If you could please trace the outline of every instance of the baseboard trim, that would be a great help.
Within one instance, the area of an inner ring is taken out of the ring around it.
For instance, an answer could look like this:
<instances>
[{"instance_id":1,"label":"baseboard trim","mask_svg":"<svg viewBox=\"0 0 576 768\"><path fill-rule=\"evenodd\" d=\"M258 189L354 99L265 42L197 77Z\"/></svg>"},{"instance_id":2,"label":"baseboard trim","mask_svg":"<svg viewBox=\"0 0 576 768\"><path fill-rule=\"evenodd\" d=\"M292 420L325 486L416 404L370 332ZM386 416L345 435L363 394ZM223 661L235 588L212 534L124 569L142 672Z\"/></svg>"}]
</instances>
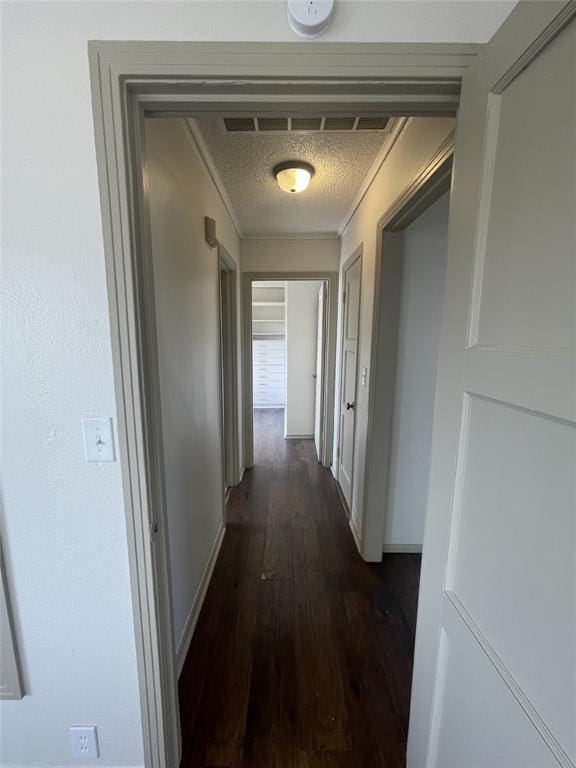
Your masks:
<instances>
[{"instance_id":1,"label":"baseboard trim","mask_svg":"<svg viewBox=\"0 0 576 768\"><path fill-rule=\"evenodd\" d=\"M386 544L386 542L383 547L383 554L390 553L413 553L417 554L422 552L422 544L408 543L390 543Z\"/></svg>"},{"instance_id":2,"label":"baseboard trim","mask_svg":"<svg viewBox=\"0 0 576 768\"><path fill-rule=\"evenodd\" d=\"M178 677L181 674L199 616L220 550L226 529L224 523L222 523L214 540L204 572L187 619L181 639L176 652L176 662Z\"/></svg>"},{"instance_id":3,"label":"baseboard trim","mask_svg":"<svg viewBox=\"0 0 576 768\"><path fill-rule=\"evenodd\" d=\"M285 434L285 439L310 439L314 438L314 434Z\"/></svg>"}]
</instances>

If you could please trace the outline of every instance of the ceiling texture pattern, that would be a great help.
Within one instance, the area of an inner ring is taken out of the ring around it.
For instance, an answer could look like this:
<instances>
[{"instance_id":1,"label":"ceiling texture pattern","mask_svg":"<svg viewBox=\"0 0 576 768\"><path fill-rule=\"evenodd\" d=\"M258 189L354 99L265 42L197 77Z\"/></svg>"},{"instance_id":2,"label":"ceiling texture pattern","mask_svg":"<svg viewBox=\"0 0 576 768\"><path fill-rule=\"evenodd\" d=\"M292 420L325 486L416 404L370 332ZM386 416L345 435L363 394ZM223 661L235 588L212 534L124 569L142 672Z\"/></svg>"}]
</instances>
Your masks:
<instances>
[{"instance_id":1,"label":"ceiling texture pattern","mask_svg":"<svg viewBox=\"0 0 576 768\"><path fill-rule=\"evenodd\" d=\"M312 233L334 235L339 231L365 180L378 158L396 121L390 119L383 130L320 130L305 132L290 130L228 130L221 115L202 115L188 121L204 152L208 153L229 199L243 236L292 234L301 235ZM272 173L274 165L287 160L299 160L311 164L316 170L308 188L302 193L290 195L279 188Z\"/></svg>"}]
</instances>

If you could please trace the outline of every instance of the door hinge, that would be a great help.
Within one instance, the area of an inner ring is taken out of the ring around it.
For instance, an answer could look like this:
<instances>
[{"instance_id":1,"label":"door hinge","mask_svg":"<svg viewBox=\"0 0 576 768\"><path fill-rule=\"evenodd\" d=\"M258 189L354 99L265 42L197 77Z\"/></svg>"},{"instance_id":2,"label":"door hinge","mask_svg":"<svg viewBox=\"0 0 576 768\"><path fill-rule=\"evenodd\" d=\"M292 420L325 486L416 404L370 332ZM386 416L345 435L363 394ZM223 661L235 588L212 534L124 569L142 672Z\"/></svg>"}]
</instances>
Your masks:
<instances>
[{"instance_id":1,"label":"door hinge","mask_svg":"<svg viewBox=\"0 0 576 768\"><path fill-rule=\"evenodd\" d=\"M159 529L159 524L156 520L156 522L150 522L149 525L149 530L151 539L155 539L158 533Z\"/></svg>"},{"instance_id":2,"label":"door hinge","mask_svg":"<svg viewBox=\"0 0 576 768\"><path fill-rule=\"evenodd\" d=\"M340 446L337 446L336 453L338 459L340 456Z\"/></svg>"},{"instance_id":3,"label":"door hinge","mask_svg":"<svg viewBox=\"0 0 576 768\"><path fill-rule=\"evenodd\" d=\"M346 299L346 290L343 290L342 297L342 302L345 303Z\"/></svg>"}]
</instances>

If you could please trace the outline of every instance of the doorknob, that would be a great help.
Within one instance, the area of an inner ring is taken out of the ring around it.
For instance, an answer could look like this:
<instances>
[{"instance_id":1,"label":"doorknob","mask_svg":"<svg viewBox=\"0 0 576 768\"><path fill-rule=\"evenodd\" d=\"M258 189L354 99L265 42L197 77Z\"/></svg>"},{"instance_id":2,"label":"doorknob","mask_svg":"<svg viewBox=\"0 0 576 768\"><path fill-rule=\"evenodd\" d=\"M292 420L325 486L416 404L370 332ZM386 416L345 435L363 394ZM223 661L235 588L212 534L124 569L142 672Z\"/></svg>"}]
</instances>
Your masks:
<instances>
[{"instance_id":1,"label":"doorknob","mask_svg":"<svg viewBox=\"0 0 576 768\"><path fill-rule=\"evenodd\" d=\"M347 401L346 405L346 409L349 410L354 410L355 404L356 403L348 403Z\"/></svg>"}]
</instances>

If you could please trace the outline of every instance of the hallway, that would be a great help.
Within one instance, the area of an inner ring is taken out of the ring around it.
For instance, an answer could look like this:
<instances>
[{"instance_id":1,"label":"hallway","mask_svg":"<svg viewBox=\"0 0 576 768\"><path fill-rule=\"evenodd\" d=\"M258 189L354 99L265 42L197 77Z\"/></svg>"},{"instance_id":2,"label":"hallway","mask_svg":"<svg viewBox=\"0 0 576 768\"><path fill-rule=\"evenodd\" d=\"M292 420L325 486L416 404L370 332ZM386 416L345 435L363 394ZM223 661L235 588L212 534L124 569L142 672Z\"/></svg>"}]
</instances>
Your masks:
<instances>
[{"instance_id":1,"label":"hallway","mask_svg":"<svg viewBox=\"0 0 576 768\"><path fill-rule=\"evenodd\" d=\"M388 768L403 766L408 716L420 559L417 555L387 555L381 565L365 564L357 553L331 472L318 464L313 441L283 439L283 410L256 410L255 415L255 466L232 492L227 511L227 531L180 680L180 700L184 751L182 768Z\"/></svg>"}]
</instances>

